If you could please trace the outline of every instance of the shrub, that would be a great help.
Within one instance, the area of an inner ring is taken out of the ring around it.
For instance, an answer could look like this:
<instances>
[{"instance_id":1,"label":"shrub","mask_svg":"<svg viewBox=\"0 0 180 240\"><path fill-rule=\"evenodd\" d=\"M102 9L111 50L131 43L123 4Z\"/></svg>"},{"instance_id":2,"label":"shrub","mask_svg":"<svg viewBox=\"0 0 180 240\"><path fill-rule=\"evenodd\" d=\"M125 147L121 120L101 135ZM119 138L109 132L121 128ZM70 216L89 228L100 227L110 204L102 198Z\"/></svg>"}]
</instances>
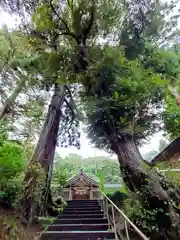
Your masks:
<instances>
[{"instance_id":1,"label":"shrub","mask_svg":"<svg viewBox=\"0 0 180 240\"><path fill-rule=\"evenodd\" d=\"M24 155L22 146L16 143L6 141L0 145L0 183L5 182L9 179L15 176L23 171L25 167L26 162L24 158Z\"/></svg>"},{"instance_id":2,"label":"shrub","mask_svg":"<svg viewBox=\"0 0 180 240\"><path fill-rule=\"evenodd\" d=\"M146 209L140 204L139 200L137 200L133 194L127 198L124 202L123 209L124 212L128 217L145 235L151 237L153 240L153 236L157 235L159 231L159 229L157 223L157 215L163 210L161 209L151 210Z\"/></svg>"},{"instance_id":3,"label":"shrub","mask_svg":"<svg viewBox=\"0 0 180 240\"><path fill-rule=\"evenodd\" d=\"M7 206L11 206L16 200L22 189L22 182L23 176L22 174L25 168L27 162L25 157L24 156L23 148L20 144L13 141L9 141L4 139L3 141L0 141L0 199L1 203L2 203Z\"/></svg>"},{"instance_id":4,"label":"shrub","mask_svg":"<svg viewBox=\"0 0 180 240\"><path fill-rule=\"evenodd\" d=\"M111 194L107 194L107 195L113 203L119 207L121 207L123 205L124 201L127 197L128 196L124 193L119 191L115 191L115 192Z\"/></svg>"}]
</instances>

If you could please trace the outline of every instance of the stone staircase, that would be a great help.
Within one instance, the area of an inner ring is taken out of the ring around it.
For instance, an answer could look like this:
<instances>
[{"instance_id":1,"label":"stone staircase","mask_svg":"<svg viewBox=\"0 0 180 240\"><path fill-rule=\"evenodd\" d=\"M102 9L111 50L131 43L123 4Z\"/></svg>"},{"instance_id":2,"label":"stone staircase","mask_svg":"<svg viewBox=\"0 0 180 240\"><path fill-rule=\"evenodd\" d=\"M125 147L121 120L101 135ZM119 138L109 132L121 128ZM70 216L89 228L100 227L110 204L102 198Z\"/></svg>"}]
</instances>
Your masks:
<instances>
[{"instance_id":1,"label":"stone staircase","mask_svg":"<svg viewBox=\"0 0 180 240\"><path fill-rule=\"evenodd\" d=\"M47 228L47 230L41 235L40 239L43 240L106 240L111 240L115 239L115 235L112 231L108 229L108 220L104 216L104 212L102 211L98 201L96 200L74 200L70 201L69 200L67 205L63 212L59 214L55 222Z\"/></svg>"}]
</instances>

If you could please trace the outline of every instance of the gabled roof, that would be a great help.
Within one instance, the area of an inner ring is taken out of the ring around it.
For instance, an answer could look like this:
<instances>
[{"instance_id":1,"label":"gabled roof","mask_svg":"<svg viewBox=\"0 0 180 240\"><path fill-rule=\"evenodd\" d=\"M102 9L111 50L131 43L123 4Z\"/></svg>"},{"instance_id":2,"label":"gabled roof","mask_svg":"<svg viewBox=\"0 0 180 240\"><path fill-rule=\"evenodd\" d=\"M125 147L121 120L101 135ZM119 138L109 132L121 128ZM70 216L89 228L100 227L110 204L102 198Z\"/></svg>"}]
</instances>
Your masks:
<instances>
[{"instance_id":1,"label":"gabled roof","mask_svg":"<svg viewBox=\"0 0 180 240\"><path fill-rule=\"evenodd\" d=\"M85 180L85 181L92 185L99 186L98 182L95 181L83 172L82 168L81 170L77 175L70 179L68 181L65 186L71 185L77 183L75 182L79 182L78 181L82 176Z\"/></svg>"},{"instance_id":2,"label":"gabled roof","mask_svg":"<svg viewBox=\"0 0 180 240\"><path fill-rule=\"evenodd\" d=\"M180 137L177 138L172 142L161 152L153 159L152 158L151 163L155 163L159 161L166 161L168 160L173 156L178 153L180 153Z\"/></svg>"}]
</instances>

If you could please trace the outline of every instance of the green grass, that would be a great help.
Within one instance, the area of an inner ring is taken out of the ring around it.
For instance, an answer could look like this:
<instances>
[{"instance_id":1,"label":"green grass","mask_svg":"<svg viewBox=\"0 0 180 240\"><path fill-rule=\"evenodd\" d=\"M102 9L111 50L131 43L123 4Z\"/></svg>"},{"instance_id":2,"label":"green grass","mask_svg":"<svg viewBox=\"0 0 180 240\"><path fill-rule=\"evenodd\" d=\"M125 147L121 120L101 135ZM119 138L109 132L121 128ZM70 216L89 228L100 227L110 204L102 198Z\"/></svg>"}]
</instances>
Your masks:
<instances>
[{"instance_id":1,"label":"green grass","mask_svg":"<svg viewBox=\"0 0 180 240\"><path fill-rule=\"evenodd\" d=\"M55 221L57 219L54 217L40 217L38 218L40 223L42 224L45 229Z\"/></svg>"}]
</instances>

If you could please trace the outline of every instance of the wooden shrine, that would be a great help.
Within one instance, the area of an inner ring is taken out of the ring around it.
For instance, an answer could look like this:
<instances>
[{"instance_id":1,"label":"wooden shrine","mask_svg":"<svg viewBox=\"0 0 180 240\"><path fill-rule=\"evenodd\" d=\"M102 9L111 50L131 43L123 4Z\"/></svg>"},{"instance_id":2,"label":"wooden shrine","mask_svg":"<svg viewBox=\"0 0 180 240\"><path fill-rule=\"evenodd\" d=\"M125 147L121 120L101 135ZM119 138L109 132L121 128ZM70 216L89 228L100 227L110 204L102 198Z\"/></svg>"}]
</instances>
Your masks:
<instances>
[{"instance_id":1,"label":"wooden shrine","mask_svg":"<svg viewBox=\"0 0 180 240\"><path fill-rule=\"evenodd\" d=\"M85 200L100 199L100 193L99 184L91 178L84 173L82 169L78 174L69 180L68 181L63 189L63 191L62 195L65 201L66 200Z\"/></svg>"}]
</instances>

